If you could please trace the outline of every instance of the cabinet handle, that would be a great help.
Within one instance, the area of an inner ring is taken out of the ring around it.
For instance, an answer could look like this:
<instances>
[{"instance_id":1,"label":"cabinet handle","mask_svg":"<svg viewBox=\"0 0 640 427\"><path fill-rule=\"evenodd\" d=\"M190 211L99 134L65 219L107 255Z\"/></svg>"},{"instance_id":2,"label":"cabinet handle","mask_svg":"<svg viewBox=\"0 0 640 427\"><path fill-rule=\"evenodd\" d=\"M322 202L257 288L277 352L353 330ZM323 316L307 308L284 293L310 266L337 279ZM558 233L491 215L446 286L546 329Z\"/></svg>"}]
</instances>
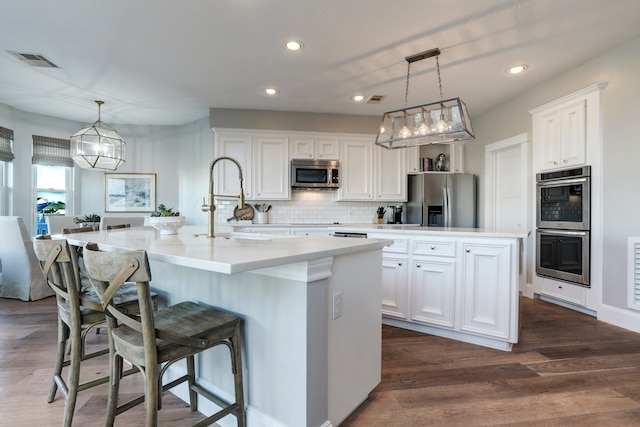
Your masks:
<instances>
[{"instance_id":1,"label":"cabinet handle","mask_svg":"<svg viewBox=\"0 0 640 427\"><path fill-rule=\"evenodd\" d=\"M558 286L559 290L560 289L564 288L562 286Z\"/></svg>"},{"instance_id":2,"label":"cabinet handle","mask_svg":"<svg viewBox=\"0 0 640 427\"><path fill-rule=\"evenodd\" d=\"M398 266L402 266L402 262L398 262Z\"/></svg>"},{"instance_id":3,"label":"cabinet handle","mask_svg":"<svg viewBox=\"0 0 640 427\"><path fill-rule=\"evenodd\" d=\"M556 161L554 161L553 164L556 165L559 163Z\"/></svg>"},{"instance_id":4,"label":"cabinet handle","mask_svg":"<svg viewBox=\"0 0 640 427\"><path fill-rule=\"evenodd\" d=\"M470 251L469 247L468 249L467 247L466 252L469 253Z\"/></svg>"},{"instance_id":5,"label":"cabinet handle","mask_svg":"<svg viewBox=\"0 0 640 427\"><path fill-rule=\"evenodd\" d=\"M566 164L568 161L569 160L565 159L562 161Z\"/></svg>"},{"instance_id":6,"label":"cabinet handle","mask_svg":"<svg viewBox=\"0 0 640 427\"><path fill-rule=\"evenodd\" d=\"M431 250L435 250L435 246L431 246Z\"/></svg>"},{"instance_id":7,"label":"cabinet handle","mask_svg":"<svg viewBox=\"0 0 640 427\"><path fill-rule=\"evenodd\" d=\"M421 264L417 263L419 264L416 264L416 267L419 268L421 267Z\"/></svg>"}]
</instances>

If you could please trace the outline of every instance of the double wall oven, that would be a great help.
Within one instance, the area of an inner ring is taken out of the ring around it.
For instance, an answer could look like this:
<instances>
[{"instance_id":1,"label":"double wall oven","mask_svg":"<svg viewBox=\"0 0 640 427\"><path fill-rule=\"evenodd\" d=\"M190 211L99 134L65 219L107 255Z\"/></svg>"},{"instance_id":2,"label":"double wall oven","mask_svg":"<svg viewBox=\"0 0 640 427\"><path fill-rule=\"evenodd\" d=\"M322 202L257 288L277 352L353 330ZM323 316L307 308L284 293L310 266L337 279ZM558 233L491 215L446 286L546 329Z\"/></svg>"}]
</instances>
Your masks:
<instances>
[{"instance_id":1,"label":"double wall oven","mask_svg":"<svg viewBox=\"0 0 640 427\"><path fill-rule=\"evenodd\" d=\"M537 191L536 274L568 282L587 287L590 285L590 166L536 174Z\"/></svg>"}]
</instances>

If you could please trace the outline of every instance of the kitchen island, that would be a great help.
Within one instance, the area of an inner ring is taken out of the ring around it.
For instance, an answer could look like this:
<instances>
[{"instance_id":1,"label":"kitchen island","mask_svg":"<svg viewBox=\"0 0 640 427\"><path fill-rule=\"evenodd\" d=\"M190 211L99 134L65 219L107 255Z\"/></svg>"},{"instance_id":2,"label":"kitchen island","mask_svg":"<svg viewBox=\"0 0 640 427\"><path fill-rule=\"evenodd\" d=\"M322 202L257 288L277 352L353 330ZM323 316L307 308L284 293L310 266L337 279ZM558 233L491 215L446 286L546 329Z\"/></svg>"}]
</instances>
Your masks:
<instances>
[{"instance_id":1,"label":"kitchen island","mask_svg":"<svg viewBox=\"0 0 640 427\"><path fill-rule=\"evenodd\" d=\"M513 344L518 342L520 286L526 281L521 271L524 243L529 234L526 230L507 231L487 229L373 225L353 226L331 227L335 231L363 234L370 238L393 239L394 243L383 250L382 305L382 323L390 325L507 351L511 350Z\"/></svg>"},{"instance_id":2,"label":"kitchen island","mask_svg":"<svg viewBox=\"0 0 640 427\"><path fill-rule=\"evenodd\" d=\"M261 233L218 233L216 238L206 238L206 227L187 226L180 229L177 235L162 235L151 227L142 227L64 235L72 245L83 245L89 241L98 243L103 250L145 249L148 253L153 277L151 284L163 303L168 305L187 300L198 301L228 310L240 316L244 322L243 356L247 426L336 426L357 407L381 380L381 341L380 316L382 247L392 242L387 239L342 239L327 237L273 235ZM224 396L233 396L233 380L229 367L228 353L222 347L202 353L200 360L200 373L203 383ZM198 409L207 415L217 409L206 400L200 400ZM173 365L165 382L182 374L183 366ZM234 416L218 422L222 425L235 425ZM183 399L188 400L185 387L175 392Z\"/></svg>"}]
</instances>

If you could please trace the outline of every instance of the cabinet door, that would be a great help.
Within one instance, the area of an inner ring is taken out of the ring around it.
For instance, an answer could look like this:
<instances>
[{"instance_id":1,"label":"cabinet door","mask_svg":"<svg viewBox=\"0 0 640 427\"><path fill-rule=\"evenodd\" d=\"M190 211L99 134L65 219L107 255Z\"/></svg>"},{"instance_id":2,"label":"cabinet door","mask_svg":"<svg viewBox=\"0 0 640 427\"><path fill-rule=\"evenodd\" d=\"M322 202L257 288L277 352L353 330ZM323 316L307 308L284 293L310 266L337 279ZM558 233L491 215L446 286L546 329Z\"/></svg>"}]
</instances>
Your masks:
<instances>
[{"instance_id":1,"label":"cabinet door","mask_svg":"<svg viewBox=\"0 0 640 427\"><path fill-rule=\"evenodd\" d=\"M251 135L247 133L227 133L221 132L216 134L216 148L217 157L222 156L230 157L238 161L242 168L244 183L244 193L246 198L252 198L252 171L250 167L252 164L252 146ZM240 191L239 171L235 165L230 161L223 160L216 163L214 174L214 187L215 194L235 196L239 195Z\"/></svg>"},{"instance_id":2,"label":"cabinet door","mask_svg":"<svg viewBox=\"0 0 640 427\"><path fill-rule=\"evenodd\" d=\"M407 279L407 256L383 254L382 263L382 315L405 320L408 318L407 307L408 292L407 291L408 284Z\"/></svg>"},{"instance_id":3,"label":"cabinet door","mask_svg":"<svg viewBox=\"0 0 640 427\"><path fill-rule=\"evenodd\" d=\"M395 201L402 202L407 200L406 192L407 184L406 161L406 154L405 150L389 150L375 145L374 150L374 168L375 186L374 199L384 201Z\"/></svg>"},{"instance_id":4,"label":"cabinet door","mask_svg":"<svg viewBox=\"0 0 640 427\"><path fill-rule=\"evenodd\" d=\"M586 111L584 99L561 110L561 165L565 167L584 164L586 161L586 124L585 119Z\"/></svg>"},{"instance_id":5,"label":"cabinet door","mask_svg":"<svg viewBox=\"0 0 640 427\"><path fill-rule=\"evenodd\" d=\"M373 183L372 179L373 151L373 143L370 141L348 140L341 140L341 169L340 173L341 179L340 189L338 191L338 199L352 201L373 200Z\"/></svg>"},{"instance_id":6,"label":"cabinet door","mask_svg":"<svg viewBox=\"0 0 640 427\"><path fill-rule=\"evenodd\" d=\"M412 264L411 297L411 320L441 327L454 328L455 324L455 273L456 261L452 259L420 258L415 257Z\"/></svg>"},{"instance_id":7,"label":"cabinet door","mask_svg":"<svg viewBox=\"0 0 640 427\"><path fill-rule=\"evenodd\" d=\"M509 325L516 321L517 307L517 298L511 298L518 290L510 288L517 282L514 271L517 267L513 259L515 251L510 244L463 243L463 274L461 288L462 305L460 330L494 337L507 339L512 338L510 334Z\"/></svg>"},{"instance_id":8,"label":"cabinet door","mask_svg":"<svg viewBox=\"0 0 640 427\"><path fill-rule=\"evenodd\" d=\"M260 200L267 200L290 199L289 159L288 150L289 145L288 138L284 136L255 135L253 139L254 148L253 191L253 199Z\"/></svg>"},{"instance_id":9,"label":"cabinet door","mask_svg":"<svg viewBox=\"0 0 640 427\"><path fill-rule=\"evenodd\" d=\"M291 159L313 159L315 155L314 144L314 138L310 136L308 137L296 136L291 138Z\"/></svg>"},{"instance_id":10,"label":"cabinet door","mask_svg":"<svg viewBox=\"0 0 640 427\"><path fill-rule=\"evenodd\" d=\"M338 140L334 138L322 137L318 137L315 141L315 157L319 159L324 159L333 160L339 158L338 144Z\"/></svg>"},{"instance_id":11,"label":"cabinet door","mask_svg":"<svg viewBox=\"0 0 640 427\"><path fill-rule=\"evenodd\" d=\"M541 114L537 122L538 132L540 137L541 161L540 169L553 169L559 167L560 163L561 151L560 115L559 111L552 111L552 112Z\"/></svg>"}]
</instances>

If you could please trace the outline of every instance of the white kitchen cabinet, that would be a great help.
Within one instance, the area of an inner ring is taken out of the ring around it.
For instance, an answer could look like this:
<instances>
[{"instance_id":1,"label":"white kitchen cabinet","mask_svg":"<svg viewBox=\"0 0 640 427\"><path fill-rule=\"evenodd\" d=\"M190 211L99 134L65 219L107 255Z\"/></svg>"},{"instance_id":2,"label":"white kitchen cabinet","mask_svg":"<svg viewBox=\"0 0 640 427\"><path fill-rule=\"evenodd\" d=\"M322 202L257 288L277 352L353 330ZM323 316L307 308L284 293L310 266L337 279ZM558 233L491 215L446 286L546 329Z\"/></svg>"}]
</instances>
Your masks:
<instances>
[{"instance_id":1,"label":"white kitchen cabinet","mask_svg":"<svg viewBox=\"0 0 640 427\"><path fill-rule=\"evenodd\" d=\"M337 193L337 199L344 201L374 201L373 176L373 155L374 143L369 139L348 139L346 138L340 141L340 187Z\"/></svg>"},{"instance_id":2,"label":"white kitchen cabinet","mask_svg":"<svg viewBox=\"0 0 640 427\"><path fill-rule=\"evenodd\" d=\"M404 320L408 319L408 288L407 273L408 259L407 255L383 253L382 262L382 314L386 316Z\"/></svg>"},{"instance_id":3,"label":"white kitchen cabinet","mask_svg":"<svg viewBox=\"0 0 640 427\"><path fill-rule=\"evenodd\" d=\"M244 194L247 199L251 199L253 195L252 180L252 141L251 134L240 132L225 132L221 131L215 133L215 137L216 157L225 156L233 158L241 165L244 179ZM218 194L234 196L239 195L240 189L239 172L237 168L231 161L223 160L216 163L214 174L214 193Z\"/></svg>"},{"instance_id":4,"label":"white kitchen cabinet","mask_svg":"<svg viewBox=\"0 0 640 427\"><path fill-rule=\"evenodd\" d=\"M401 149L395 150L389 150L378 146L374 146L374 200L403 202L407 200L407 183L406 160L406 152Z\"/></svg>"},{"instance_id":5,"label":"white kitchen cabinet","mask_svg":"<svg viewBox=\"0 0 640 427\"><path fill-rule=\"evenodd\" d=\"M333 160L339 158L338 143L338 139L325 136L308 136L293 136L291 139L291 159L322 159Z\"/></svg>"},{"instance_id":6,"label":"white kitchen cabinet","mask_svg":"<svg viewBox=\"0 0 640 427\"><path fill-rule=\"evenodd\" d=\"M241 164L244 181L244 195L247 200L286 200L290 198L289 163L289 142L287 137L282 135L258 134L246 131L223 131L217 131L215 137L216 157L225 156L235 159ZM215 193L232 196L238 195L240 191L239 174L235 165L231 161L222 160L216 164L214 172Z\"/></svg>"},{"instance_id":7,"label":"white kitchen cabinet","mask_svg":"<svg viewBox=\"0 0 640 427\"><path fill-rule=\"evenodd\" d=\"M411 296L411 321L425 323L439 327L454 328L455 324L455 315L456 263L455 259L432 257L424 257L414 256L412 260L412 269L410 282Z\"/></svg>"},{"instance_id":8,"label":"white kitchen cabinet","mask_svg":"<svg viewBox=\"0 0 640 427\"><path fill-rule=\"evenodd\" d=\"M387 201L402 202L406 201L406 187L407 183L406 162L406 152L402 150L388 150L375 145L370 137L359 139L345 138L340 141L341 181L341 186L337 194L337 200L344 201Z\"/></svg>"},{"instance_id":9,"label":"white kitchen cabinet","mask_svg":"<svg viewBox=\"0 0 640 427\"><path fill-rule=\"evenodd\" d=\"M271 135L252 135L253 152L252 179L253 197L246 197L256 200L288 200L290 197L289 148L289 142L287 136Z\"/></svg>"},{"instance_id":10,"label":"white kitchen cabinet","mask_svg":"<svg viewBox=\"0 0 640 427\"><path fill-rule=\"evenodd\" d=\"M544 109L534 114L533 119L534 138L540 147L540 170L550 170L580 165L584 165L586 161L586 101L582 99L568 101L560 105L555 105L548 109Z\"/></svg>"},{"instance_id":11,"label":"white kitchen cabinet","mask_svg":"<svg viewBox=\"0 0 640 427\"><path fill-rule=\"evenodd\" d=\"M511 288L518 282L514 279L513 262L511 257L515 257L516 250L511 243L489 242L462 242L463 260L463 271L460 283L460 289L462 300L460 330L508 340L511 336L510 327L513 313L515 309L513 295L517 293L517 288Z\"/></svg>"},{"instance_id":12,"label":"white kitchen cabinet","mask_svg":"<svg viewBox=\"0 0 640 427\"><path fill-rule=\"evenodd\" d=\"M561 300L582 307L586 307L586 292L587 288L559 281L541 277L539 281L540 285L538 289L539 294Z\"/></svg>"},{"instance_id":13,"label":"white kitchen cabinet","mask_svg":"<svg viewBox=\"0 0 640 427\"><path fill-rule=\"evenodd\" d=\"M331 231L329 231L328 227L320 227L300 228L296 227L291 229L290 234L300 236L330 236L334 233Z\"/></svg>"}]
</instances>

